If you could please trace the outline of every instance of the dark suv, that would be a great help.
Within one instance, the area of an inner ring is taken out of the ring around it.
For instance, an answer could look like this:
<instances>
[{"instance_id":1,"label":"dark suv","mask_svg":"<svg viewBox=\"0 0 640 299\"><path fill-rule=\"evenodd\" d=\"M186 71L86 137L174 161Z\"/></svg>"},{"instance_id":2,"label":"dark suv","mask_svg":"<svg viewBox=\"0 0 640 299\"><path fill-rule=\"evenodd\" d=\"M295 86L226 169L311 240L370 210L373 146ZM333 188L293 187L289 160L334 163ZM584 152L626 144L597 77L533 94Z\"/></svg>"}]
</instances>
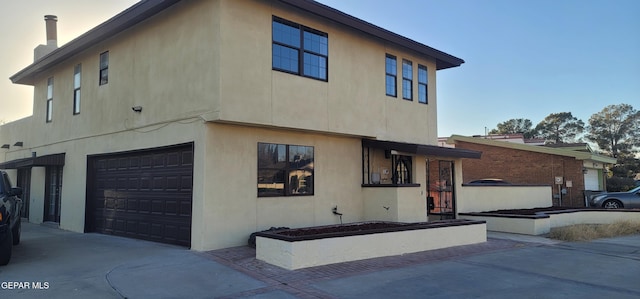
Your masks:
<instances>
[{"instance_id":1,"label":"dark suv","mask_svg":"<svg viewBox=\"0 0 640 299\"><path fill-rule=\"evenodd\" d=\"M12 252L12 246L20 243L21 223L21 217L20 213L22 205L22 200L18 197L22 195L22 189L13 187L6 172L0 170L0 265L7 265L10 260Z\"/></svg>"}]
</instances>

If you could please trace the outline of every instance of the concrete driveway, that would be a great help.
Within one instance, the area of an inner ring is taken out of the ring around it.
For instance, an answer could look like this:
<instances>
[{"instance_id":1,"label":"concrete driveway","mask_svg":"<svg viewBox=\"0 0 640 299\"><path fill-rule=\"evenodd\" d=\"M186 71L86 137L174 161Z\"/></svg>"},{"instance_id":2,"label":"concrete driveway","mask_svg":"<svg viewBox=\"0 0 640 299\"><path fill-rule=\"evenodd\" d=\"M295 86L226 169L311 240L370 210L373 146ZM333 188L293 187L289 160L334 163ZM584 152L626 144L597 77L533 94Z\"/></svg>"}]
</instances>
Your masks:
<instances>
[{"instance_id":1,"label":"concrete driveway","mask_svg":"<svg viewBox=\"0 0 640 299\"><path fill-rule=\"evenodd\" d=\"M253 248L241 247L201 253L174 246L104 235L71 233L46 226L23 223L22 245L16 246L11 264L0 268L0 298L317 298L608 298L640 298L640 235L581 243L561 243L542 238L508 234L490 233L488 243L432 251L289 271L255 260Z\"/></svg>"}]
</instances>

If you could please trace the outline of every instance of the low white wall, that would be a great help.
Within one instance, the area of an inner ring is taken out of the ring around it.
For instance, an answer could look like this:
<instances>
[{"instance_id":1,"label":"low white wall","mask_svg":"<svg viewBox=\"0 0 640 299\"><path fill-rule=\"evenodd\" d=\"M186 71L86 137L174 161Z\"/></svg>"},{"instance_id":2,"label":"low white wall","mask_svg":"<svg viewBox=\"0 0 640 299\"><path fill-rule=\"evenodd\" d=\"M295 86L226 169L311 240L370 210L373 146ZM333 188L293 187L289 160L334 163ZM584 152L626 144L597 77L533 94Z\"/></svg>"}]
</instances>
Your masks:
<instances>
[{"instance_id":1,"label":"low white wall","mask_svg":"<svg viewBox=\"0 0 640 299\"><path fill-rule=\"evenodd\" d=\"M617 211L613 210L601 211L596 210L590 211L585 211L557 214L549 214L550 218L550 224L552 228L580 224L607 224L619 221L640 221L640 212Z\"/></svg>"},{"instance_id":2,"label":"low white wall","mask_svg":"<svg viewBox=\"0 0 640 299\"><path fill-rule=\"evenodd\" d=\"M481 212L508 209L522 209L552 206L552 191L551 186L463 186L458 189L457 200L457 212L462 213Z\"/></svg>"},{"instance_id":3,"label":"low white wall","mask_svg":"<svg viewBox=\"0 0 640 299\"><path fill-rule=\"evenodd\" d=\"M323 265L371 258L404 254L435 249L486 242L486 225L483 223L466 225L393 232L343 237L291 242L257 236L256 241L256 259L290 270Z\"/></svg>"},{"instance_id":4,"label":"low white wall","mask_svg":"<svg viewBox=\"0 0 640 299\"><path fill-rule=\"evenodd\" d=\"M531 235L540 235L549 233L552 228L567 226L578 224L604 224L613 223L619 221L636 221L640 222L640 211L597 210L578 210L580 211L552 214L554 213L545 214L549 217L542 218L498 216L484 215L460 215L460 219L479 220L486 221L487 230Z\"/></svg>"},{"instance_id":5,"label":"low white wall","mask_svg":"<svg viewBox=\"0 0 640 299\"><path fill-rule=\"evenodd\" d=\"M550 218L539 218L535 219L531 218L516 218L502 217L480 216L475 216L461 215L461 219L478 220L482 220L486 221L486 226L488 231L494 231L512 233L532 235L540 235L549 233L551 225L550 224Z\"/></svg>"}]
</instances>

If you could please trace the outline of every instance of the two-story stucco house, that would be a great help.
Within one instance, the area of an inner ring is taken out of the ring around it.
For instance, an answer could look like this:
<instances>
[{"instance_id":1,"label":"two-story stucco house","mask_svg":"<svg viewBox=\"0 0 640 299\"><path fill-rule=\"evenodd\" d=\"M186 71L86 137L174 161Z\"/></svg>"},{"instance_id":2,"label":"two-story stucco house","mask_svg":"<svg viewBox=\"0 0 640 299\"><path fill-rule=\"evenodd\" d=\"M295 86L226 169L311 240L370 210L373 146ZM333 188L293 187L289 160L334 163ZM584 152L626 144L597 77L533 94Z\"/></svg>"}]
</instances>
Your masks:
<instances>
[{"instance_id":1,"label":"two-story stucco house","mask_svg":"<svg viewBox=\"0 0 640 299\"><path fill-rule=\"evenodd\" d=\"M316 2L307 0L209 0L146 0L139 3L61 47L55 47L55 16L47 16L48 45L37 48L34 62L10 78L14 83L34 86L33 115L0 127L0 144L7 144L0 167L9 171L24 189L28 205L25 215L33 223L50 222L70 231L103 233L183 245L199 251L243 245L251 233L275 226L299 227L371 220L424 221L443 216L427 214L428 169L439 169L452 195L461 182L460 159L480 157L477 151L437 147L436 71L462 65L463 60L363 21Z\"/></svg>"}]
</instances>

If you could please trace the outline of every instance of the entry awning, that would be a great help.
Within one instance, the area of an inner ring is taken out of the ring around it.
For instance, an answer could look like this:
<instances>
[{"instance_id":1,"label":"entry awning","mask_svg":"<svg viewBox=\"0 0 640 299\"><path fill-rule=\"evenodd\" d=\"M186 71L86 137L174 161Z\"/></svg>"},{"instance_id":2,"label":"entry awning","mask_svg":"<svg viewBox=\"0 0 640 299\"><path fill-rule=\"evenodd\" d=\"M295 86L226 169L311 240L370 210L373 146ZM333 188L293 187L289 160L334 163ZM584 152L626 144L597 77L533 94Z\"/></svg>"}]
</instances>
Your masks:
<instances>
[{"instance_id":1,"label":"entry awning","mask_svg":"<svg viewBox=\"0 0 640 299\"><path fill-rule=\"evenodd\" d=\"M63 153L61 154L56 154L34 157L13 160L1 163L0 164L0 169L14 169L35 167L42 166L63 166L65 163L65 154Z\"/></svg>"},{"instance_id":2,"label":"entry awning","mask_svg":"<svg viewBox=\"0 0 640 299\"><path fill-rule=\"evenodd\" d=\"M453 158L461 158L480 159L482 152L478 151L464 149L460 149L421 144L417 144L397 142L366 139L362 139L362 143L363 147L376 148L386 150L395 150L395 151L428 156L433 156Z\"/></svg>"}]
</instances>

